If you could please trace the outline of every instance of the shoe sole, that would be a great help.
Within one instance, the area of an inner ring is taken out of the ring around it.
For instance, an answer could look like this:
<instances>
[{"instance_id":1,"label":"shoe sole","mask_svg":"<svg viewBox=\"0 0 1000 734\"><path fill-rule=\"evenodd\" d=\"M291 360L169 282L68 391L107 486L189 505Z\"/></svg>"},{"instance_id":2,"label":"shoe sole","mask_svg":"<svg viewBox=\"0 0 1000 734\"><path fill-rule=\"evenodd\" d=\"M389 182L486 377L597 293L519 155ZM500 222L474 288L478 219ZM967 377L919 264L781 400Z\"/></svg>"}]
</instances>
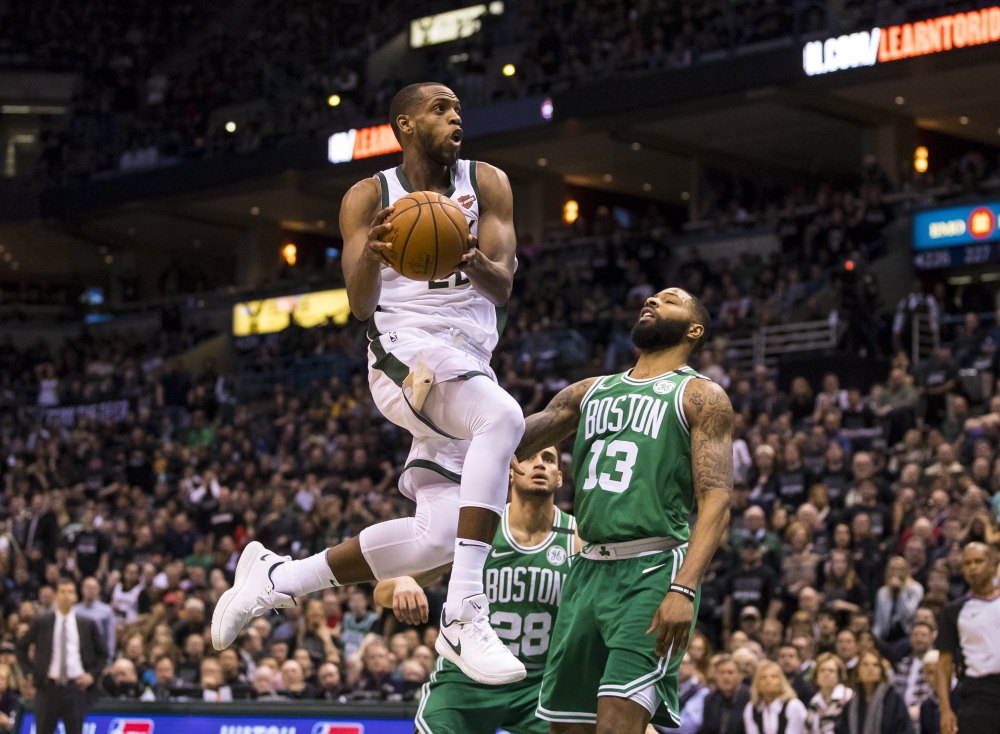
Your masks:
<instances>
[{"instance_id":1,"label":"shoe sole","mask_svg":"<svg viewBox=\"0 0 1000 734\"><path fill-rule=\"evenodd\" d=\"M526 677L526 669L503 675L493 675L485 674L471 667L461 656L457 655L445 641L440 633L435 643L435 648L439 655L449 660L459 667L466 676L480 684L496 686L516 682L522 680Z\"/></svg>"},{"instance_id":2,"label":"shoe sole","mask_svg":"<svg viewBox=\"0 0 1000 734\"><path fill-rule=\"evenodd\" d=\"M246 581L250 569L259 556L266 550L259 541L251 541L241 554L236 571L233 586L221 595L214 611L211 628L213 647L220 651L229 645L223 645L221 638L222 624L224 615L236 594L241 590Z\"/></svg>"}]
</instances>

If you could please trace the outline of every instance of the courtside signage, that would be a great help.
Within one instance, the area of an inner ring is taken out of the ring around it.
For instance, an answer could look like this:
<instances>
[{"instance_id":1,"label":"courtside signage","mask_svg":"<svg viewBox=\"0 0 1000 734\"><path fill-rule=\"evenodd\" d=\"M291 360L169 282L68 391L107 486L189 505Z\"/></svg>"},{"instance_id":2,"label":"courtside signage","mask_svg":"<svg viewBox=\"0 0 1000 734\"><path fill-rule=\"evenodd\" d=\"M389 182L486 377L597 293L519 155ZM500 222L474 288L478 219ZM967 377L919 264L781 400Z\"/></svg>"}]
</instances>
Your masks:
<instances>
[{"instance_id":1,"label":"courtside signage","mask_svg":"<svg viewBox=\"0 0 1000 734\"><path fill-rule=\"evenodd\" d=\"M812 76L852 68L947 51L952 49L1000 41L1000 5L984 9L944 16L924 21L880 28L807 43L803 49L803 67L806 74Z\"/></svg>"}]
</instances>

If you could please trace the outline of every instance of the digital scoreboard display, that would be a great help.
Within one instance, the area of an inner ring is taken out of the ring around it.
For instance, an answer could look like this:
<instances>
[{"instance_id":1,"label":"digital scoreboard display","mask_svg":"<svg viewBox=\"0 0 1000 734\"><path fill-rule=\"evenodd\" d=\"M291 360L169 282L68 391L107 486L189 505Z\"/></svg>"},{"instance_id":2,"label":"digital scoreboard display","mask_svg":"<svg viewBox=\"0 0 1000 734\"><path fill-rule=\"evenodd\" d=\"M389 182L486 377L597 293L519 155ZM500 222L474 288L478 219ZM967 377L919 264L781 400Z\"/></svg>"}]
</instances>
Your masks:
<instances>
[{"instance_id":1,"label":"digital scoreboard display","mask_svg":"<svg viewBox=\"0 0 1000 734\"><path fill-rule=\"evenodd\" d=\"M913 220L913 237L914 263L918 269L933 269L985 264L1000 264L1000 202L988 202L926 211L915 214Z\"/></svg>"}]
</instances>

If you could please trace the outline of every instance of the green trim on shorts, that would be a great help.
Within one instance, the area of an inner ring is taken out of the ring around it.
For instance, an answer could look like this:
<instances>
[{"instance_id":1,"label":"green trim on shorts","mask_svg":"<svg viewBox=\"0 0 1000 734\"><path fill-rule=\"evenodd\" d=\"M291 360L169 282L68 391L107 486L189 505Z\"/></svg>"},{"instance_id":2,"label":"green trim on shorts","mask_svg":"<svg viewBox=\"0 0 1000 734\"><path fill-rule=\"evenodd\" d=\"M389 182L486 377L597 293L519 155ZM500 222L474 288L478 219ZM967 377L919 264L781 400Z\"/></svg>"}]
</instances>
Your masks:
<instances>
[{"instance_id":1,"label":"green trim on shorts","mask_svg":"<svg viewBox=\"0 0 1000 734\"><path fill-rule=\"evenodd\" d=\"M537 717L559 723L592 723L596 721L598 698L604 696L632 699L642 690L654 687L660 703L650 720L654 725L679 726L677 678L682 655L678 651L667 658L655 654L655 636L647 635L646 628L666 594L686 555L683 547L631 558L603 562L579 556L571 566L563 590L562 604L552 632L548 661L539 698ZM700 600L700 590L695 599L695 618Z\"/></svg>"},{"instance_id":2,"label":"green trim on shorts","mask_svg":"<svg viewBox=\"0 0 1000 734\"><path fill-rule=\"evenodd\" d=\"M408 367L392 354L386 351L378 338L370 342L370 347L376 359L372 366L377 369L385 373L395 384L401 388L403 383L410 371Z\"/></svg>"},{"instance_id":3,"label":"green trim on shorts","mask_svg":"<svg viewBox=\"0 0 1000 734\"><path fill-rule=\"evenodd\" d=\"M448 470L433 461L422 459L414 459L406 464L403 469L403 472L411 468L421 468L429 470L438 474L452 482L460 484L462 479L461 474L456 473Z\"/></svg>"}]
</instances>

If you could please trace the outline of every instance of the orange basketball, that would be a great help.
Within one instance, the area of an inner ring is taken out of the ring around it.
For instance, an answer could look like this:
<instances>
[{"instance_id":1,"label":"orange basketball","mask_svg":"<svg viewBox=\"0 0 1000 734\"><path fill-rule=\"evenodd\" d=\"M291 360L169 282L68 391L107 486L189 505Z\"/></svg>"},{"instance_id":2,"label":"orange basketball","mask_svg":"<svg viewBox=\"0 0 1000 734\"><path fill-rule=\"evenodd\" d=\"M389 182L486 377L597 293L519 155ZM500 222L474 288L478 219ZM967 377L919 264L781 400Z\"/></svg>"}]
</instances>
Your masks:
<instances>
[{"instance_id":1,"label":"orange basketball","mask_svg":"<svg viewBox=\"0 0 1000 734\"><path fill-rule=\"evenodd\" d=\"M469 226L461 208L449 198L434 192L422 191L409 194L395 201L393 213L385 220L395 225L385 236L385 241L391 242L393 246L385 255L394 270L406 278L419 281L430 281L444 278L454 270L468 249Z\"/></svg>"}]
</instances>

